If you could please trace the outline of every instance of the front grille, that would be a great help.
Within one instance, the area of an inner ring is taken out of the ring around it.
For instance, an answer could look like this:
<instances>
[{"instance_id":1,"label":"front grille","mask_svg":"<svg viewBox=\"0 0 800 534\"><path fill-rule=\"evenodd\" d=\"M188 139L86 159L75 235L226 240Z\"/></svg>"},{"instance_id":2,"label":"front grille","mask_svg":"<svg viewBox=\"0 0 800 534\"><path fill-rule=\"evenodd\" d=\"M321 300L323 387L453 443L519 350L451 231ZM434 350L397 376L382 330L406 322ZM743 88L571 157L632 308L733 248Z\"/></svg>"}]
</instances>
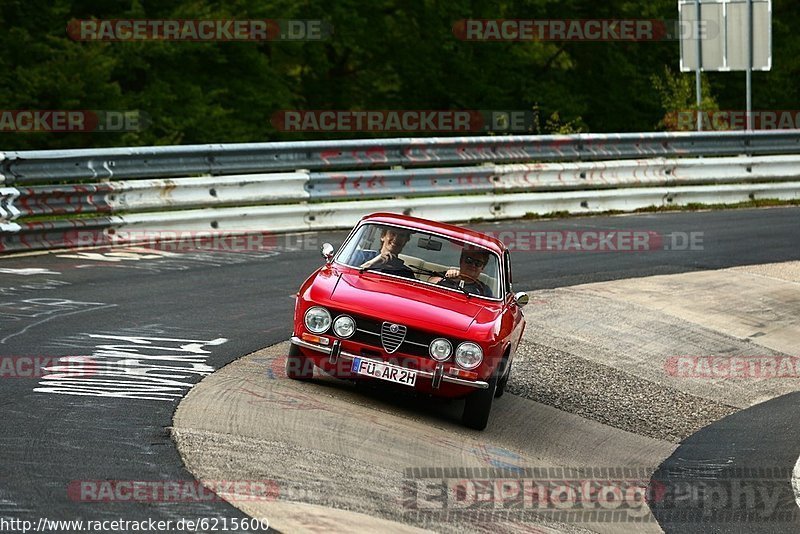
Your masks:
<instances>
[{"instance_id":1,"label":"front grille","mask_svg":"<svg viewBox=\"0 0 800 534\"><path fill-rule=\"evenodd\" d=\"M391 354L398 350L405 338L407 330L405 326L387 322L383 322L381 329L381 342L387 353Z\"/></svg>"},{"instance_id":2,"label":"front grille","mask_svg":"<svg viewBox=\"0 0 800 534\"><path fill-rule=\"evenodd\" d=\"M356 333L347 340L375 347L379 349L383 348L386 353L401 352L410 355L429 358L429 345L432 340L443 336L430 332L407 328L405 336L401 343L391 352L382 343L383 322L372 318L345 312L338 312L331 309L331 314L346 313L354 318L356 322ZM455 348L461 340L448 338Z\"/></svg>"}]
</instances>

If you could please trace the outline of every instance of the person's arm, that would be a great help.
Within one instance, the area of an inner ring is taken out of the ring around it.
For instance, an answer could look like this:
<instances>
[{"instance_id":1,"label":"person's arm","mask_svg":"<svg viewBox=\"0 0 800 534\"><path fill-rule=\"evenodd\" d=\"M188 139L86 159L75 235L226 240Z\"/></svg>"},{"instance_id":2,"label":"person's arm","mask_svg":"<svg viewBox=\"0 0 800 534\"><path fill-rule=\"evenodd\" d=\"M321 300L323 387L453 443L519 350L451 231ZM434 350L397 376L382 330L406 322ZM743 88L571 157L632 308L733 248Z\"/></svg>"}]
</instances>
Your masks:
<instances>
[{"instance_id":1,"label":"person's arm","mask_svg":"<svg viewBox=\"0 0 800 534\"><path fill-rule=\"evenodd\" d=\"M364 249L355 251L355 252L348 263L349 265L357 267L362 267L364 263L365 263L373 259L378 255L377 251L371 250L362 250Z\"/></svg>"},{"instance_id":2,"label":"person's arm","mask_svg":"<svg viewBox=\"0 0 800 534\"><path fill-rule=\"evenodd\" d=\"M455 268L449 268L446 272L444 277L431 277L428 281L431 283L437 284L446 279L456 278L461 275L459 269Z\"/></svg>"},{"instance_id":3,"label":"person's arm","mask_svg":"<svg viewBox=\"0 0 800 534\"><path fill-rule=\"evenodd\" d=\"M379 267L383 270L391 270L393 269L390 264L397 260L396 256L388 252L378 252L373 258L368 260L361 264L362 268L375 268Z\"/></svg>"}]
</instances>

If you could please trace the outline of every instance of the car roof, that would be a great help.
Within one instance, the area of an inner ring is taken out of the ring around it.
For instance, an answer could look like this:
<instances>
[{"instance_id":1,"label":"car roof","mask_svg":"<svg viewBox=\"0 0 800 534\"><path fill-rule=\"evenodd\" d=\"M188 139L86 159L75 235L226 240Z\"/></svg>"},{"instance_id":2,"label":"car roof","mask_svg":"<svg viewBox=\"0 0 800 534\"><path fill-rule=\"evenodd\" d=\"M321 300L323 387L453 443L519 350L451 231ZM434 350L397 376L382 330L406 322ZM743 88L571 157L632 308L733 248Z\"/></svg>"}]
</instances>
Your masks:
<instances>
[{"instance_id":1,"label":"car roof","mask_svg":"<svg viewBox=\"0 0 800 534\"><path fill-rule=\"evenodd\" d=\"M506 248L504 244L494 237L472 230L454 225L429 220L410 216L388 213L373 213L362 218L361 223L382 223L402 226L413 229L433 232L459 240L478 244L497 253L502 255Z\"/></svg>"}]
</instances>

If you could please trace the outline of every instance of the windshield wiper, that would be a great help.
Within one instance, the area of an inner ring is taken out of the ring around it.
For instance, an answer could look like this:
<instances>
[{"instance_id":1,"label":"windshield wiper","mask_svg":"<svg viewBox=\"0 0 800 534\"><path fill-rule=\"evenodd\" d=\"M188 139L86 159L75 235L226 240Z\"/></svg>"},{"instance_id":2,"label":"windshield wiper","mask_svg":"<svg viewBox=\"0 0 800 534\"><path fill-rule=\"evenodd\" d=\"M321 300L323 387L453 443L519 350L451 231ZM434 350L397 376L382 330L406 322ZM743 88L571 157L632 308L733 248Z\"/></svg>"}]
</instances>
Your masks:
<instances>
[{"instance_id":1,"label":"windshield wiper","mask_svg":"<svg viewBox=\"0 0 800 534\"><path fill-rule=\"evenodd\" d=\"M416 272L420 274L433 275L439 276L445 279L445 273L426 269L417 266L411 265L406 265L411 269Z\"/></svg>"}]
</instances>

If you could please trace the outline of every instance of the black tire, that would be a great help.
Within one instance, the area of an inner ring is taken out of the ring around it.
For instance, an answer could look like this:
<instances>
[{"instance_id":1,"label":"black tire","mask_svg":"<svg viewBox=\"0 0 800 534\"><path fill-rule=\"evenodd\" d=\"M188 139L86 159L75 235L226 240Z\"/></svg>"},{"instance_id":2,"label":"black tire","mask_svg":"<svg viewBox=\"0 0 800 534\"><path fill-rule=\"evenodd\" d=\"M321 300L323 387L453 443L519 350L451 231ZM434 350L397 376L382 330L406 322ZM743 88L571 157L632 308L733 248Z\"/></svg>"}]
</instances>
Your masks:
<instances>
[{"instance_id":1,"label":"black tire","mask_svg":"<svg viewBox=\"0 0 800 534\"><path fill-rule=\"evenodd\" d=\"M487 426L492 404L498 384L498 378L497 373L494 373L489 381L489 387L486 389L479 390L469 395L466 399L464 410L462 416L462 424L467 427L477 430L484 430Z\"/></svg>"},{"instance_id":2,"label":"black tire","mask_svg":"<svg viewBox=\"0 0 800 534\"><path fill-rule=\"evenodd\" d=\"M494 395L495 398L499 398L503 396L505 390L510 377L511 367L510 361L507 358L504 362L505 371L502 378L500 380Z\"/></svg>"},{"instance_id":3,"label":"black tire","mask_svg":"<svg viewBox=\"0 0 800 534\"><path fill-rule=\"evenodd\" d=\"M288 378L295 380L307 381L313 377L314 366L313 361L305 357L296 345L291 344L289 350L286 362L285 371Z\"/></svg>"}]
</instances>

